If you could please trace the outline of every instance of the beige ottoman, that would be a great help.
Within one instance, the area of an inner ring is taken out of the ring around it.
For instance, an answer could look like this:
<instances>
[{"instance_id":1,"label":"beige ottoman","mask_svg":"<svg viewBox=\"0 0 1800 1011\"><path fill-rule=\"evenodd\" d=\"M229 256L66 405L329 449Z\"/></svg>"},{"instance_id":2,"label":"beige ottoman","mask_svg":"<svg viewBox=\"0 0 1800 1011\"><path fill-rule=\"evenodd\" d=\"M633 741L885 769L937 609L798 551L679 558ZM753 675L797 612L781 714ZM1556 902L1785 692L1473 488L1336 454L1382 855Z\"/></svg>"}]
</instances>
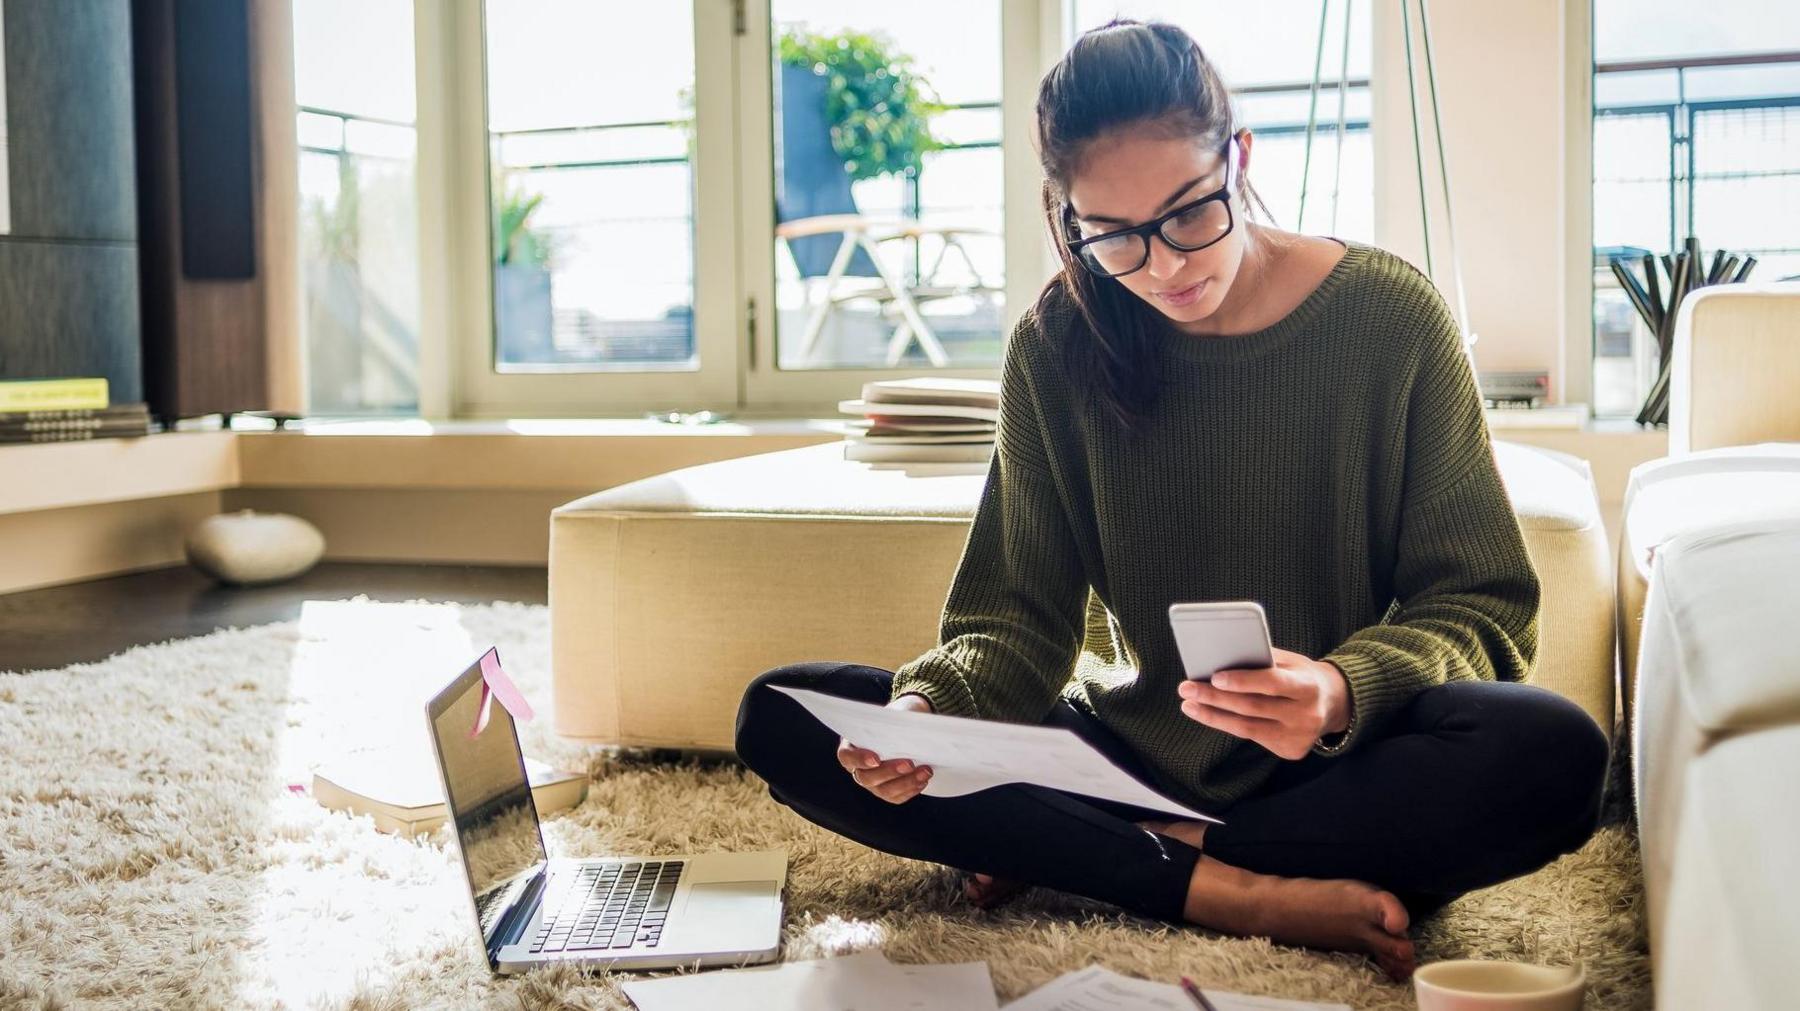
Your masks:
<instances>
[{"instance_id":1,"label":"beige ottoman","mask_svg":"<svg viewBox=\"0 0 1800 1011\"><path fill-rule=\"evenodd\" d=\"M894 669L935 645L942 610L986 476L984 466L953 474L920 472L844 460L842 444L835 442L686 468L607 490L560 507L552 513L550 576L555 730L567 737L604 744L729 750L739 697L752 678L774 667L809 660L845 660ZM1577 458L1508 443L1495 443L1496 456L1546 591L1537 681L1579 703L1610 731L1614 701L1613 594L1606 538L1587 464Z\"/></svg>"}]
</instances>

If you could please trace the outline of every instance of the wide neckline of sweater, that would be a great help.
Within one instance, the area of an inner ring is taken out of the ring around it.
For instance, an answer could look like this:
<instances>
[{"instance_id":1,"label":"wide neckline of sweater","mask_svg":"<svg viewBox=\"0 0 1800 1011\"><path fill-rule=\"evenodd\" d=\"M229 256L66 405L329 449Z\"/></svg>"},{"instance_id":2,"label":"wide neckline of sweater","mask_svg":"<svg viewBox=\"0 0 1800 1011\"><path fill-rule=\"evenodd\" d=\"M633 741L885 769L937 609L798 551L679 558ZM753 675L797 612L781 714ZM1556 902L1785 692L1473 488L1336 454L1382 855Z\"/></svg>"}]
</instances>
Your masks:
<instances>
[{"instance_id":1,"label":"wide neckline of sweater","mask_svg":"<svg viewBox=\"0 0 1800 1011\"><path fill-rule=\"evenodd\" d=\"M1165 355L1200 362L1237 361L1259 356L1285 344L1309 329L1347 280L1368 256L1372 247L1357 240L1326 236L1344 245L1346 250L1323 280L1288 314L1270 326L1248 333L1224 336L1196 336L1183 333L1170 325L1163 327L1161 345Z\"/></svg>"}]
</instances>

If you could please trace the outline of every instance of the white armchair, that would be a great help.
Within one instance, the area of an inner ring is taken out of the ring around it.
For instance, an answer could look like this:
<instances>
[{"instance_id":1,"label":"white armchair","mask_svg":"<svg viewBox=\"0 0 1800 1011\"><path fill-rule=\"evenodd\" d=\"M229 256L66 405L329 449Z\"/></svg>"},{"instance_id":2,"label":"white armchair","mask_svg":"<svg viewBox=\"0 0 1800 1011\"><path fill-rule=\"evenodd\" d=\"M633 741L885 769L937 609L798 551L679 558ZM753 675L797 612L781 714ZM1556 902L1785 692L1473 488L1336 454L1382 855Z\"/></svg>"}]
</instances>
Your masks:
<instances>
[{"instance_id":1,"label":"white armchair","mask_svg":"<svg viewBox=\"0 0 1800 1011\"><path fill-rule=\"evenodd\" d=\"M1800 307L1800 282L1710 288L1689 297L1680 309L1674 338L1670 393L1670 456L1635 467L1626 489L1618 565L1620 650L1624 673L1657 1005L1665 1008L1789 1008L1800 991L1800 918L1794 910L1800 891L1800 669L1790 626L1800 610Z\"/></svg>"},{"instance_id":2,"label":"white armchair","mask_svg":"<svg viewBox=\"0 0 1800 1011\"><path fill-rule=\"evenodd\" d=\"M1631 714L1641 626L1655 546L1681 534L1791 508L1791 474L1800 462L1800 281L1708 287L1686 299L1679 310L1672 351L1668 456L1637 467L1630 476L1624 498L1617 573L1619 645L1628 723Z\"/></svg>"},{"instance_id":3,"label":"white armchair","mask_svg":"<svg viewBox=\"0 0 1800 1011\"><path fill-rule=\"evenodd\" d=\"M1774 441L1800 441L1800 308L1800 281L1708 287L1685 299L1679 310L1672 351L1669 455L1676 456L1711 448Z\"/></svg>"}]
</instances>

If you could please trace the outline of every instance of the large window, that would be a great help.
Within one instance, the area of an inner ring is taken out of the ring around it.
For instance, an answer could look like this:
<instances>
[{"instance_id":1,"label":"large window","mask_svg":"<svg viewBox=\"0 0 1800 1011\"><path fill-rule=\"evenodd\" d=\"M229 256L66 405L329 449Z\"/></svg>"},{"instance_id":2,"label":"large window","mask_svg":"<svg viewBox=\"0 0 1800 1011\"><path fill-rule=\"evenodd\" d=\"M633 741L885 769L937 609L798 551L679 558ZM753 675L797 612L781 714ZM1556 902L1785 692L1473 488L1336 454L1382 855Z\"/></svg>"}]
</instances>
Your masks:
<instances>
[{"instance_id":1,"label":"large window","mask_svg":"<svg viewBox=\"0 0 1800 1011\"><path fill-rule=\"evenodd\" d=\"M1253 130L1254 144L1248 177L1275 219L1268 223L1283 229L1374 242L1373 151L1370 132L1370 1L1270 0L1252 4L1212 0L1073 0L1074 31L1088 30L1118 16L1175 23L1194 37L1232 91L1244 126ZM1312 90L1315 62L1319 64L1321 83L1315 102ZM1313 123L1312 152L1308 162L1306 140L1309 117ZM1323 53L1319 47L1321 11L1325 14ZM1304 216L1301 205L1303 169L1306 178Z\"/></svg>"},{"instance_id":2,"label":"large window","mask_svg":"<svg viewBox=\"0 0 1800 1011\"><path fill-rule=\"evenodd\" d=\"M995 366L999 360L1004 290L1001 22L999 0L951 0L898 4L883 0L774 0L772 43L777 334L780 368Z\"/></svg>"},{"instance_id":3,"label":"large window","mask_svg":"<svg viewBox=\"0 0 1800 1011\"><path fill-rule=\"evenodd\" d=\"M409 412L473 417L623 415L680 410L828 414L869 380L921 373L992 378L1011 322L1056 268L1041 219L1032 115L1037 85L1077 29L1123 12L1172 19L1197 35L1235 89L1245 123L1258 133L1251 175L1279 227L1372 240L1367 3L1331 2L1303 220L1300 187L1320 5L1312 0L1107 5L1084 0L684 0L624 7L581 0L311 0L295 5L311 411L343 414Z\"/></svg>"},{"instance_id":4,"label":"large window","mask_svg":"<svg viewBox=\"0 0 1800 1011\"><path fill-rule=\"evenodd\" d=\"M306 348L306 383L308 412L346 414L413 413L419 406L419 304L415 170L413 29L412 4L406 0L310 0L295 6L295 76L301 205L302 325ZM346 33L343 26L354 19L359 29Z\"/></svg>"},{"instance_id":5,"label":"large window","mask_svg":"<svg viewBox=\"0 0 1800 1011\"><path fill-rule=\"evenodd\" d=\"M694 72L693 10L682 3L641 4L631 10L631 30L618 31L622 12L613 4L540 0L486 0L486 106L490 156L494 367L500 371L690 369L700 368L694 341L694 184L690 161Z\"/></svg>"},{"instance_id":6,"label":"large window","mask_svg":"<svg viewBox=\"0 0 1800 1011\"><path fill-rule=\"evenodd\" d=\"M1758 257L1751 280L1770 280L1800 274L1800 64L1800 5L1774 0L1729 0L1706 7L1705 17L1695 17L1691 6L1668 0L1594 0L1593 242L1595 249L1594 336L1594 400L1597 415L1635 415L1656 374L1657 346L1608 267L1612 255L1666 254L1692 234L1706 251L1725 249Z\"/></svg>"},{"instance_id":7,"label":"large window","mask_svg":"<svg viewBox=\"0 0 1800 1011\"><path fill-rule=\"evenodd\" d=\"M708 409L827 412L870 379L928 371L991 377L997 366L1014 284L1042 284L1048 251L1016 278L1006 262L1021 234L1038 239L1033 201L1010 199L1036 176L1025 123L1003 120L1007 88L1033 88L1042 69L1033 19L1059 1L935 0L898 5L870 0L678 0L626 9L576 0L448 0L418 8L429 23L420 55L446 77L444 149L460 168L479 158L479 172L448 171L442 200L448 220L482 214L486 235L477 254L466 227L453 230L447 290L458 377L452 408L462 414L609 414ZM1004 46L1003 6L1029 45ZM420 150L434 150L426 124Z\"/></svg>"}]
</instances>

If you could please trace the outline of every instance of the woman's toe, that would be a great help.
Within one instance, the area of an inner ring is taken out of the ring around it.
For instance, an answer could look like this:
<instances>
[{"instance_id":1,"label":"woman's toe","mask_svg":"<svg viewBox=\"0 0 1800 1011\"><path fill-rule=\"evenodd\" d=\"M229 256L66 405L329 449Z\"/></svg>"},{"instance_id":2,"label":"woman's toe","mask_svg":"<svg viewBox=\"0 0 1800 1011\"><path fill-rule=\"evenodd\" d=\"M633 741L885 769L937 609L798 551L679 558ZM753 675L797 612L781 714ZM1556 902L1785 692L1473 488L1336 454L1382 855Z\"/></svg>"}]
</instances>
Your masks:
<instances>
[{"instance_id":1,"label":"woman's toe","mask_svg":"<svg viewBox=\"0 0 1800 1011\"><path fill-rule=\"evenodd\" d=\"M1397 981L1403 981L1410 977L1416 967L1416 960L1411 940L1397 940L1389 939L1376 942L1376 962L1384 972Z\"/></svg>"}]
</instances>

